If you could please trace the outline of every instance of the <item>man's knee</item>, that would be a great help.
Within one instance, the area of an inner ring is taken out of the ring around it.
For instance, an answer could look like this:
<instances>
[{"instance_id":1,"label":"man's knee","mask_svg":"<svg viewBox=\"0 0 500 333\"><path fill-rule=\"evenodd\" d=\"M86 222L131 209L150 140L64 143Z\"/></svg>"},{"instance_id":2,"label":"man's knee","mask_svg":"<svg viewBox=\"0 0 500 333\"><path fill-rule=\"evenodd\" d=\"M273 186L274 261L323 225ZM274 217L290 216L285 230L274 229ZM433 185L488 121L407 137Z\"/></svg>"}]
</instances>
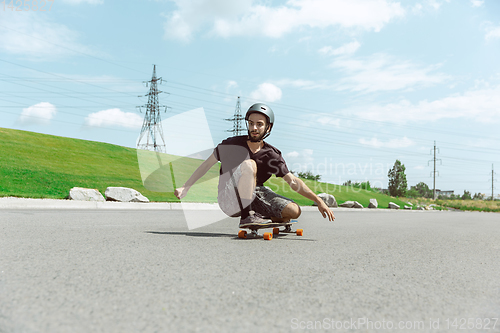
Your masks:
<instances>
[{"instance_id":1,"label":"man's knee","mask_svg":"<svg viewBox=\"0 0 500 333\"><path fill-rule=\"evenodd\" d=\"M289 203L284 209L282 213L282 217L284 218L297 219L301 214L301 210L299 205L295 203L291 202L293 203Z\"/></svg>"},{"instance_id":2,"label":"man's knee","mask_svg":"<svg viewBox=\"0 0 500 333\"><path fill-rule=\"evenodd\" d=\"M257 165L255 161L251 159L250 159L243 161L240 167L242 174L249 174L256 175L257 171Z\"/></svg>"}]
</instances>

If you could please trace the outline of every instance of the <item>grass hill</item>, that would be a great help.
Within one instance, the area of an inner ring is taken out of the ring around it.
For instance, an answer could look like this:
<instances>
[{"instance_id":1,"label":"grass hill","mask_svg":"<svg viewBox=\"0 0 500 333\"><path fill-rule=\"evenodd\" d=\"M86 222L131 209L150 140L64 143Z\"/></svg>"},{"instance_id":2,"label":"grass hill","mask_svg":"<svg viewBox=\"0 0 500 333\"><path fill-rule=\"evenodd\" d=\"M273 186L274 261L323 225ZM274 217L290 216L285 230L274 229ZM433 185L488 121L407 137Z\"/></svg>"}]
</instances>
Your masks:
<instances>
[{"instance_id":1,"label":"grass hill","mask_svg":"<svg viewBox=\"0 0 500 333\"><path fill-rule=\"evenodd\" d=\"M178 201L173 194L174 185L181 186L202 161L194 158L185 158L164 154L158 154L141 151L134 149L103 143L47 135L31 132L0 128L0 197L11 196L33 198L49 198L62 199L67 197L72 187L97 188L103 195L106 188L110 186L121 186L136 189L152 201ZM334 195L339 203L354 199L367 208L370 198L376 198L380 207L387 207L390 201L404 205L400 200L381 194L349 187L306 180L306 184L316 193L325 192ZM185 201L200 202L217 202L217 187L219 168L218 163L207 174L189 193ZM279 193L291 198L301 205L312 205L311 201L294 192L282 179L273 177L265 184ZM151 172L158 168L159 162L163 166L160 171ZM174 180L170 177L174 174Z\"/></svg>"}]
</instances>

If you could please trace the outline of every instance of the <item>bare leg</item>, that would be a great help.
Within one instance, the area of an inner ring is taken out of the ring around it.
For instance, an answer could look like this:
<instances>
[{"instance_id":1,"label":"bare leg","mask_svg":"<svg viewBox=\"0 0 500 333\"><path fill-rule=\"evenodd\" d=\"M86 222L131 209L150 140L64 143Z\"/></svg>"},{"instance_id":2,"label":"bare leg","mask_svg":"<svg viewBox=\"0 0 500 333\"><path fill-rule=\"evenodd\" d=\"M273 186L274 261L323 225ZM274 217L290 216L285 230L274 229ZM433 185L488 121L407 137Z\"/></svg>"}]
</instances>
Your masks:
<instances>
[{"instance_id":1,"label":"bare leg","mask_svg":"<svg viewBox=\"0 0 500 333\"><path fill-rule=\"evenodd\" d=\"M299 206L295 203L289 203L283 210L281 214L282 218L273 217L271 221L278 222L287 222L291 220L292 219L297 219L301 214L301 210Z\"/></svg>"},{"instance_id":2,"label":"bare leg","mask_svg":"<svg viewBox=\"0 0 500 333\"><path fill-rule=\"evenodd\" d=\"M243 162L240 167L242 174L239 180L238 185L238 191L243 204L243 208L247 207L252 201L256 185L256 180L257 166L254 160L249 159Z\"/></svg>"}]
</instances>

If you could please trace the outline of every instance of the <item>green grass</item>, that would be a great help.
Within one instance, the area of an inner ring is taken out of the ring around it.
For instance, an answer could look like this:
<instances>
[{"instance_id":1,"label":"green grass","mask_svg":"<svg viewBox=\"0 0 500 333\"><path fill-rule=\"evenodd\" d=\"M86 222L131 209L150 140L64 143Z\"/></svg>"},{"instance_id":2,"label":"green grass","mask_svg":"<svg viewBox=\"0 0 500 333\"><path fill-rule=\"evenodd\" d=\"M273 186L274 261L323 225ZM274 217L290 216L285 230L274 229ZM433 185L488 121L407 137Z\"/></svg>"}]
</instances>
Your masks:
<instances>
[{"instance_id":1,"label":"green grass","mask_svg":"<svg viewBox=\"0 0 500 333\"><path fill-rule=\"evenodd\" d=\"M103 194L108 186L121 186L135 189L153 201L161 201L178 202L174 195L170 164L173 169L175 177L175 186L181 186L203 160L184 158L163 154L159 155L163 167L158 171L151 173L158 168L158 154L104 143L46 135L31 132L0 128L0 197L11 196L33 198L46 198L63 199L68 197L69 190L73 187L95 188ZM305 180L306 184L317 194L324 192L334 195L339 204L349 200L357 201L367 208L370 198L376 198L380 208L386 208L391 201L403 207L406 202L381 194L355 188ZM188 195L183 201L200 202L217 202L217 187L219 167L217 163L190 191ZM291 198L301 205L311 205L312 202L296 193L280 178L273 177L266 184L278 193ZM145 186L141 176L141 170L145 178L151 174Z\"/></svg>"},{"instance_id":2,"label":"green grass","mask_svg":"<svg viewBox=\"0 0 500 333\"><path fill-rule=\"evenodd\" d=\"M33 198L47 198L62 199L68 197L71 187L95 188L103 194L108 186L121 186L136 189L152 201L178 201L171 190L167 193L150 191L144 187L140 172L136 149L129 148L103 143L47 135L30 132L0 128L0 196L9 196ZM216 187L215 190L208 190L194 191L186 200L188 201L216 202ZM179 172L180 176L193 171L201 163L197 159L182 159L184 166ZM209 173L212 184L217 177L218 170L214 167ZM163 154L162 160L174 160L178 158Z\"/></svg>"}]
</instances>

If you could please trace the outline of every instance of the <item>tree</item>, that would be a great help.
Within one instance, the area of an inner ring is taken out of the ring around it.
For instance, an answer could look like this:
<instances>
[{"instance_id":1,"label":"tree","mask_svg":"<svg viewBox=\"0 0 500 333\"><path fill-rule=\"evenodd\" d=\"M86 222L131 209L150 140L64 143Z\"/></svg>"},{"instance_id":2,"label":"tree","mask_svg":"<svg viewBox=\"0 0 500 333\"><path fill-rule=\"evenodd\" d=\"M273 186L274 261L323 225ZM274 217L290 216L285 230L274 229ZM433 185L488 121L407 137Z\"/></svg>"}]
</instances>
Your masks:
<instances>
[{"instance_id":1,"label":"tree","mask_svg":"<svg viewBox=\"0 0 500 333\"><path fill-rule=\"evenodd\" d=\"M464 193L461 198L463 200L472 200L472 197L470 192L466 190L464 190Z\"/></svg>"},{"instance_id":2,"label":"tree","mask_svg":"<svg viewBox=\"0 0 500 333\"><path fill-rule=\"evenodd\" d=\"M475 193L473 197L473 200L484 200L484 195L481 193Z\"/></svg>"},{"instance_id":3,"label":"tree","mask_svg":"<svg viewBox=\"0 0 500 333\"><path fill-rule=\"evenodd\" d=\"M413 186L407 191L406 196L406 197L411 198L417 198L421 197L419 192L415 189L415 186Z\"/></svg>"},{"instance_id":4,"label":"tree","mask_svg":"<svg viewBox=\"0 0 500 333\"><path fill-rule=\"evenodd\" d=\"M414 188L418 193L420 197L428 198L432 198L433 196L433 191L429 189L428 185L423 182L419 182L418 184L413 187L412 186L412 190Z\"/></svg>"},{"instance_id":5,"label":"tree","mask_svg":"<svg viewBox=\"0 0 500 333\"><path fill-rule=\"evenodd\" d=\"M405 166L397 159L392 169L388 171L389 184L388 188L391 196L399 197L403 197L406 195L407 187L407 182L405 172Z\"/></svg>"}]
</instances>

